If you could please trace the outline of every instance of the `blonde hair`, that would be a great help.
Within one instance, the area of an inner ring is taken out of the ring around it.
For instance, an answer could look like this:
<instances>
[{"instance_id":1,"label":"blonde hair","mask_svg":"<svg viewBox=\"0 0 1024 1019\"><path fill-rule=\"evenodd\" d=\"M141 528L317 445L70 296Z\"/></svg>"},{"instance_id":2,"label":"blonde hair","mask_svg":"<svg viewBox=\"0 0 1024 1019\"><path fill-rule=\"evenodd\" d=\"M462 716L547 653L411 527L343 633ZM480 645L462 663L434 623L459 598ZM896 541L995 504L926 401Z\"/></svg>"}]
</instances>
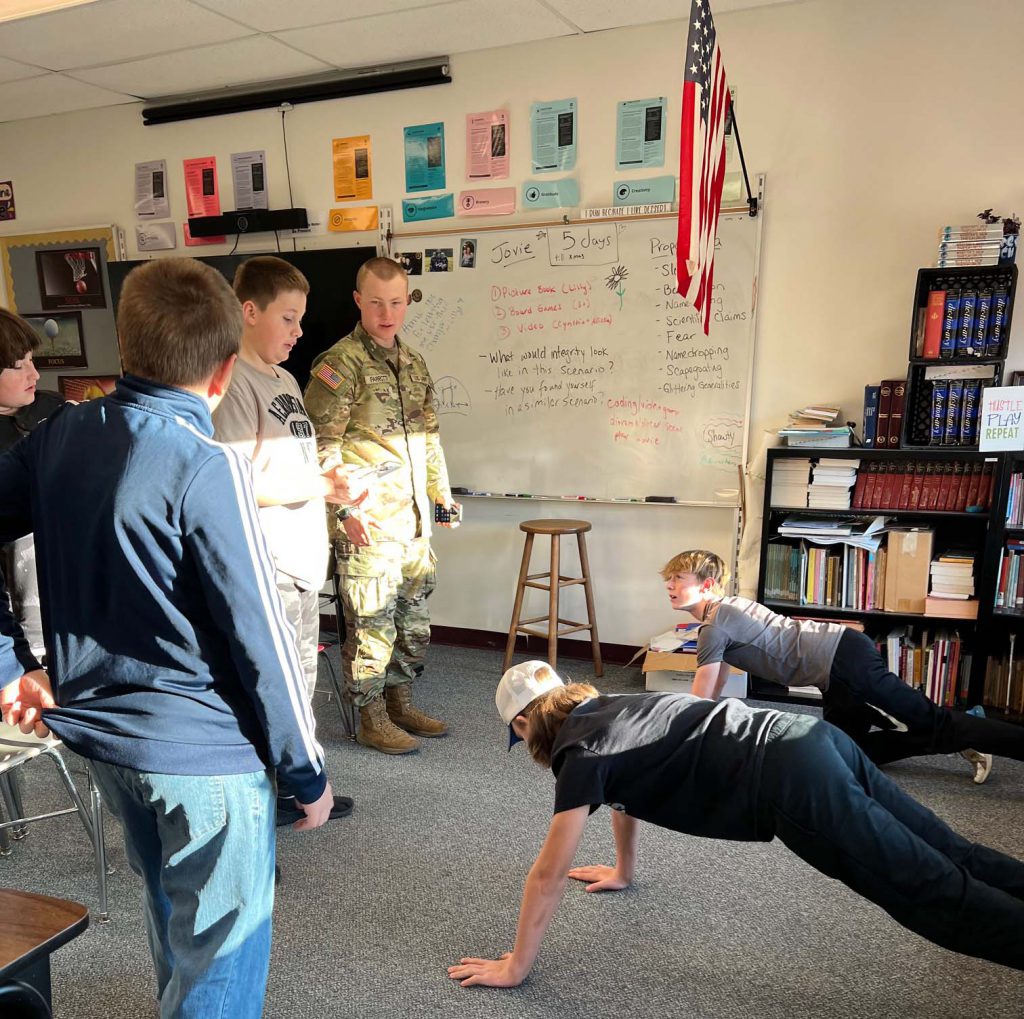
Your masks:
<instances>
[{"instance_id":1,"label":"blonde hair","mask_svg":"<svg viewBox=\"0 0 1024 1019\"><path fill-rule=\"evenodd\" d=\"M362 292L366 277L371 274L377 279L385 282L395 278L402 277L408 284L408 273L399 263L390 258L384 257L374 257L363 263L359 268L356 275L356 290Z\"/></svg>"},{"instance_id":2,"label":"blonde hair","mask_svg":"<svg viewBox=\"0 0 1024 1019\"><path fill-rule=\"evenodd\" d=\"M117 311L117 329L125 371L155 382L178 387L192 386L205 382L222 363L239 349L243 323L241 305L225 278L210 266L190 258L167 258L154 260L132 269L125 279Z\"/></svg>"},{"instance_id":3,"label":"blonde hair","mask_svg":"<svg viewBox=\"0 0 1024 1019\"><path fill-rule=\"evenodd\" d=\"M724 588L729 579L729 572L722 558L715 553L705 550L688 550L678 554L668 561L661 571L662 579L667 580L677 574L693 574L700 582L710 578L714 583L714 593L720 595L724 593Z\"/></svg>"},{"instance_id":4,"label":"blonde hair","mask_svg":"<svg viewBox=\"0 0 1024 1019\"><path fill-rule=\"evenodd\" d=\"M537 763L545 767L550 767L552 749L563 723L570 713L581 703L599 695L598 691L590 684L572 683L554 689L533 700L521 713L529 717L529 727L526 741L530 754Z\"/></svg>"}]
</instances>

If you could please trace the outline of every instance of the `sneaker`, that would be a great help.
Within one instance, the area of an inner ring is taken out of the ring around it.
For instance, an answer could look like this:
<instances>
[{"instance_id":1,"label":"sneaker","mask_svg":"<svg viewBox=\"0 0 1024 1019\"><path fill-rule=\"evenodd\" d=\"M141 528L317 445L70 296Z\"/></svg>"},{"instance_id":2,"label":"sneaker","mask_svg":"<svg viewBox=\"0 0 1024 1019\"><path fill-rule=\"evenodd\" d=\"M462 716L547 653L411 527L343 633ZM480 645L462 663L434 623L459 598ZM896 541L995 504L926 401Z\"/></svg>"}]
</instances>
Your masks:
<instances>
[{"instance_id":1,"label":"sneaker","mask_svg":"<svg viewBox=\"0 0 1024 1019\"><path fill-rule=\"evenodd\" d=\"M959 753L964 759L971 763L974 769L973 781L977 784L983 784L988 778L991 772L993 761L992 755L988 754L984 754L971 749L965 749Z\"/></svg>"},{"instance_id":2,"label":"sneaker","mask_svg":"<svg viewBox=\"0 0 1024 1019\"><path fill-rule=\"evenodd\" d=\"M274 874L275 886L279 885L281 881L282 874L281 869L279 865L275 864L275 872Z\"/></svg>"},{"instance_id":3,"label":"sneaker","mask_svg":"<svg viewBox=\"0 0 1024 1019\"><path fill-rule=\"evenodd\" d=\"M305 813L298 805L294 798L278 798L275 826L279 827L292 824L305 817ZM335 795L329 818L331 820L343 818L349 816L352 812L354 804L350 797Z\"/></svg>"}]
</instances>

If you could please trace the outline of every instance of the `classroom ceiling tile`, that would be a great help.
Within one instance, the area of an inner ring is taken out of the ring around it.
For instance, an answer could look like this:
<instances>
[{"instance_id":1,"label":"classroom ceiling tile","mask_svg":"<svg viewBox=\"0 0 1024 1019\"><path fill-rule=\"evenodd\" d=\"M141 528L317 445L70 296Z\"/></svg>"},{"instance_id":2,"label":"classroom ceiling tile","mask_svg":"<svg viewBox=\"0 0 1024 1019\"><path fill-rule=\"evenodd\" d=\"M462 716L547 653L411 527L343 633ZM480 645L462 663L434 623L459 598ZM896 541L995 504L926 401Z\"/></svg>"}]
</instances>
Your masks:
<instances>
[{"instance_id":1,"label":"classroom ceiling tile","mask_svg":"<svg viewBox=\"0 0 1024 1019\"><path fill-rule=\"evenodd\" d=\"M350 20L422 7L437 6L440 0L364 0L346 9L335 0L305 0L301 3L283 3L279 0L193 0L193 2L257 30L266 32L317 25L342 20ZM516 0L509 0L510 5L515 5Z\"/></svg>"},{"instance_id":2,"label":"classroom ceiling tile","mask_svg":"<svg viewBox=\"0 0 1024 1019\"><path fill-rule=\"evenodd\" d=\"M80 80L144 98L196 92L252 82L294 77L328 71L331 67L270 37L260 35L192 50L186 60L181 53L167 54L109 66L69 72Z\"/></svg>"},{"instance_id":3,"label":"classroom ceiling tile","mask_svg":"<svg viewBox=\"0 0 1024 1019\"><path fill-rule=\"evenodd\" d=\"M0 31L0 56L23 61L53 70L98 66L192 46L239 38L252 33L245 26L184 0L108 0L103 3L92 4L5 23Z\"/></svg>"},{"instance_id":4,"label":"classroom ceiling tile","mask_svg":"<svg viewBox=\"0 0 1024 1019\"><path fill-rule=\"evenodd\" d=\"M44 69L21 63L16 61L0 58L0 82L5 82L28 78L46 73Z\"/></svg>"},{"instance_id":5,"label":"classroom ceiling tile","mask_svg":"<svg viewBox=\"0 0 1024 1019\"><path fill-rule=\"evenodd\" d=\"M625 4L618 0L547 0L548 5L584 32L600 31L609 29L684 18L688 12L688 5L682 0L647 0ZM793 0L715 0L712 12L716 15L734 11L789 2Z\"/></svg>"},{"instance_id":6,"label":"classroom ceiling tile","mask_svg":"<svg viewBox=\"0 0 1024 1019\"><path fill-rule=\"evenodd\" d=\"M135 97L113 92L76 81L59 74L45 74L41 76L0 84L0 122L18 120L92 108L116 105L136 101Z\"/></svg>"},{"instance_id":7,"label":"classroom ceiling tile","mask_svg":"<svg viewBox=\"0 0 1024 1019\"><path fill-rule=\"evenodd\" d=\"M338 67L370 66L384 62L458 53L572 34L573 28L536 0L518 0L514 4L501 0L455 0L434 6L276 33L277 37Z\"/></svg>"}]
</instances>

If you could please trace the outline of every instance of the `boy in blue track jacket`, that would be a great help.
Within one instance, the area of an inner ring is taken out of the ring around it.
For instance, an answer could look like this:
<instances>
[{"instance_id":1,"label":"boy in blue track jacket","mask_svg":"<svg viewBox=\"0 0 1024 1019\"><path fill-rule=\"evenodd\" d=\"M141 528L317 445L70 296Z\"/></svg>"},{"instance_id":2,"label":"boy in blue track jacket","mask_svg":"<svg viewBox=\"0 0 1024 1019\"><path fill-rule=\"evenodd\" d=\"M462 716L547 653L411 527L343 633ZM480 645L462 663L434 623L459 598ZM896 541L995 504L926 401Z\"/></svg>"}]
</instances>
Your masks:
<instances>
[{"instance_id":1,"label":"boy in blue track jacket","mask_svg":"<svg viewBox=\"0 0 1024 1019\"><path fill-rule=\"evenodd\" d=\"M136 268L126 279L118 311L118 330L126 374L110 397L62 408L0 459L0 542L34 531L54 708L35 672L5 687L1 701L6 722L47 727L92 764L105 802L123 824L129 863L145 882L145 913L162 1017L260 1016L268 968L274 888L275 780L305 811L296 828L315 828L327 819L333 800L321 750L315 741L294 637L275 586L275 567L259 526L248 460L214 441L211 414L229 383L242 329L240 304L220 273L192 259L167 259ZM30 663L9 644L0 647L0 679L7 681Z\"/></svg>"}]
</instances>

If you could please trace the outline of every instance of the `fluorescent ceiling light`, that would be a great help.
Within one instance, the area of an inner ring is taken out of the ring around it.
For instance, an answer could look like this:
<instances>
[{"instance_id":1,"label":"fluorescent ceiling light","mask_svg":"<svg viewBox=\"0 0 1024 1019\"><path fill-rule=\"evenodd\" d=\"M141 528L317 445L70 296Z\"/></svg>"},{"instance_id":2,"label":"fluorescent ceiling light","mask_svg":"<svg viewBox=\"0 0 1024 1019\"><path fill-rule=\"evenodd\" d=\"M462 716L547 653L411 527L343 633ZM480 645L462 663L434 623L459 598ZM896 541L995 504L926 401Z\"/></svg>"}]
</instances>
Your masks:
<instances>
[{"instance_id":1,"label":"fluorescent ceiling light","mask_svg":"<svg viewBox=\"0 0 1024 1019\"><path fill-rule=\"evenodd\" d=\"M0 0L0 22L12 21L52 12L68 8L96 2L96 0Z\"/></svg>"}]
</instances>

